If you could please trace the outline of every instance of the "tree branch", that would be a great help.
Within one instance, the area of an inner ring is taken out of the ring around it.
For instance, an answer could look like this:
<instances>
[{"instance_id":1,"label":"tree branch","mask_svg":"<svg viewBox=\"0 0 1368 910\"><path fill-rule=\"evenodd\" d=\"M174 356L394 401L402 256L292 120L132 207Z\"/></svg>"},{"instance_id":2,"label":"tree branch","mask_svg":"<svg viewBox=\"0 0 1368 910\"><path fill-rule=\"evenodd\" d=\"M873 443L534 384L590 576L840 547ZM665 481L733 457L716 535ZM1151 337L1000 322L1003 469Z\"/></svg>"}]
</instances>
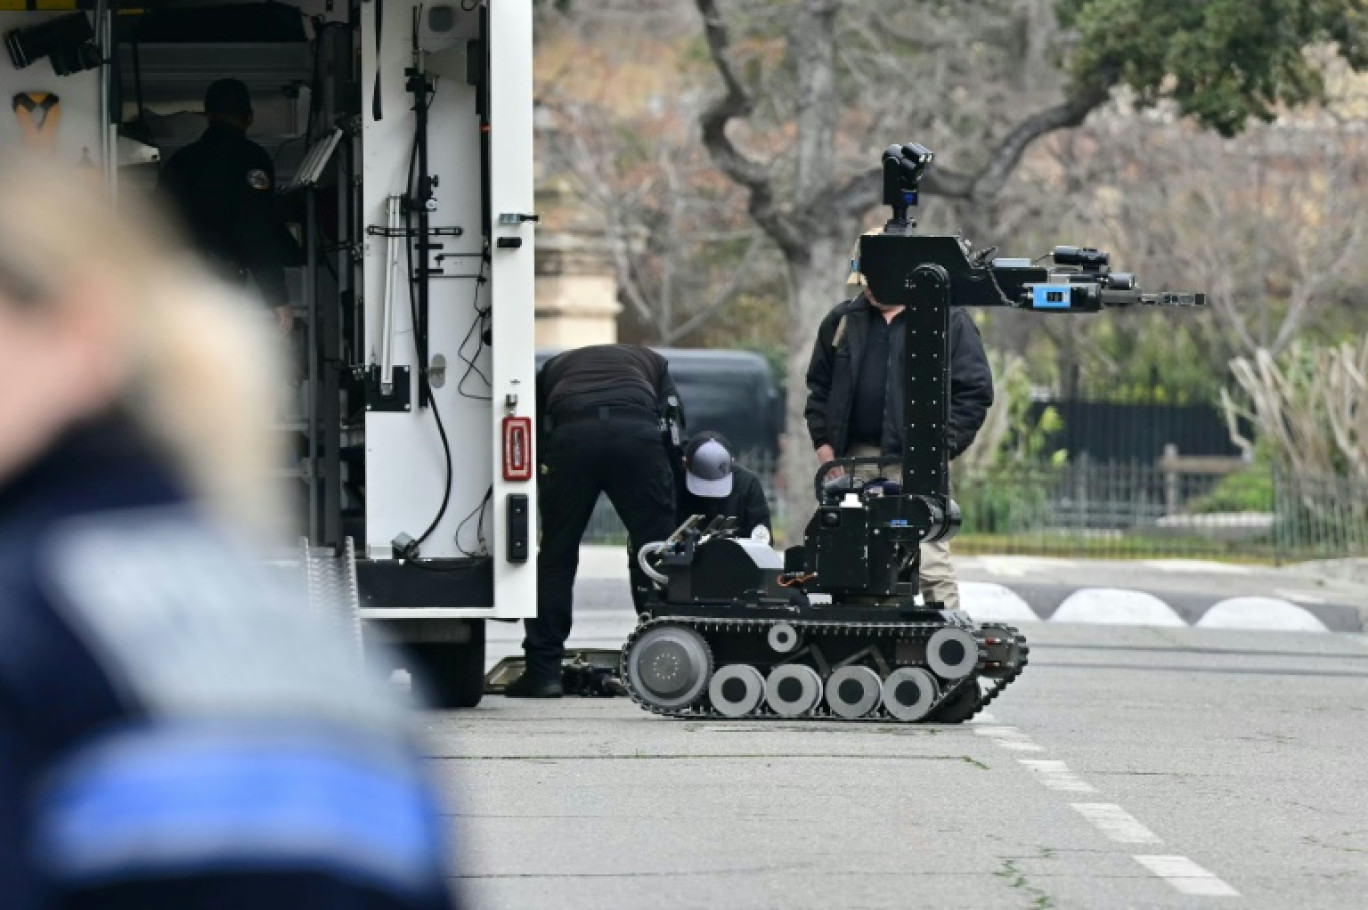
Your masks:
<instances>
[{"instance_id":1,"label":"tree branch","mask_svg":"<svg viewBox=\"0 0 1368 910\"><path fill-rule=\"evenodd\" d=\"M1100 81L1087 86L1058 105L1039 111L1023 120L1003 140L990 158L988 163L974 178L970 199L991 198L999 193L1031 143L1042 136L1055 131L1079 126L1091 112L1106 102L1110 96L1110 81Z\"/></svg>"},{"instance_id":2,"label":"tree branch","mask_svg":"<svg viewBox=\"0 0 1368 910\"><path fill-rule=\"evenodd\" d=\"M749 190L748 210L756 222L792 260L808 256L805 240L790 224L776 204L770 167L743 154L727 136L726 129L731 119L748 117L753 107L753 100L737 75L730 51L730 36L725 22L714 0L695 0L702 19L711 57L724 83L725 93L709 104L699 117L704 145L713 161L726 176Z\"/></svg>"},{"instance_id":3,"label":"tree branch","mask_svg":"<svg viewBox=\"0 0 1368 910\"><path fill-rule=\"evenodd\" d=\"M684 338L708 322L721 308L727 304L740 288L751 271L751 267L763 245L761 234L756 233L743 256L742 260L734 270L727 283L708 305L671 332L673 339Z\"/></svg>"},{"instance_id":4,"label":"tree branch","mask_svg":"<svg viewBox=\"0 0 1368 910\"><path fill-rule=\"evenodd\" d=\"M920 187L925 194L973 202L992 199L1000 193L1026 151L1034 141L1054 131L1079 126L1091 112L1106 102L1110 96L1111 79L1105 79L1092 84L1054 106L1038 111L1022 120L1003 138L981 169L971 175L940 169L929 169ZM823 203L850 217L859 217L882 202L882 168L873 168L850 179L834 191Z\"/></svg>"},{"instance_id":5,"label":"tree branch","mask_svg":"<svg viewBox=\"0 0 1368 910\"><path fill-rule=\"evenodd\" d=\"M627 239L623 236L616 212L608 213L606 228L608 236L609 247L616 269L620 291L620 297L625 297L640 318L659 333L661 329L658 317L637 277L634 262L635 257L630 252Z\"/></svg>"},{"instance_id":6,"label":"tree branch","mask_svg":"<svg viewBox=\"0 0 1368 910\"><path fill-rule=\"evenodd\" d=\"M813 207L822 210L836 210L842 217L859 218L881 204L883 199L883 167L876 167L850 178L818 201ZM969 199L973 197L974 177L942 169L927 171L921 183L923 193L954 199Z\"/></svg>"},{"instance_id":7,"label":"tree branch","mask_svg":"<svg viewBox=\"0 0 1368 910\"><path fill-rule=\"evenodd\" d=\"M835 132L841 109L837 99L835 70L836 66L835 20L841 5L837 0L806 0L790 25L790 44L797 67L797 165L795 198L805 199L817 194L828 185L835 162Z\"/></svg>"}]
</instances>

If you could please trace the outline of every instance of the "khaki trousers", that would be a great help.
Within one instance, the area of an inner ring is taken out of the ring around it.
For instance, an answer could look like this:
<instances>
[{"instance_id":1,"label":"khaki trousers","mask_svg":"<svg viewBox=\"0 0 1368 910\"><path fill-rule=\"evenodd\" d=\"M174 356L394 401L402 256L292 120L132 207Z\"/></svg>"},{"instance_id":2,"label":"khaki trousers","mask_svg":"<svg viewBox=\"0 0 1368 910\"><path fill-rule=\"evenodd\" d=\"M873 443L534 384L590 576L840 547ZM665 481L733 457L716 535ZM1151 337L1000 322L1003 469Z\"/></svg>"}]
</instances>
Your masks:
<instances>
[{"instance_id":1,"label":"khaki trousers","mask_svg":"<svg viewBox=\"0 0 1368 910\"><path fill-rule=\"evenodd\" d=\"M938 601L947 609L960 610L960 599L956 576L951 560L948 540L920 544L919 584L924 600L928 602ZM883 453L878 446L854 445L848 453L848 457L876 457ZM862 466L856 470L856 475L865 479L870 479L877 475L874 466Z\"/></svg>"}]
</instances>

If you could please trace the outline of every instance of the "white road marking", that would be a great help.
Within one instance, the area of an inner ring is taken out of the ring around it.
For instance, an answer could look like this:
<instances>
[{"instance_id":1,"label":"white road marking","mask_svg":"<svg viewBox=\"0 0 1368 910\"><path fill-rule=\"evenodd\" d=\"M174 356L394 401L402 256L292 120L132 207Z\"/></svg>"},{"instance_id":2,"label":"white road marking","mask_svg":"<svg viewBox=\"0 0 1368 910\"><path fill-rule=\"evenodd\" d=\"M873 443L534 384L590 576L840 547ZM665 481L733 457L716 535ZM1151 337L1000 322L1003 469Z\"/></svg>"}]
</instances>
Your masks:
<instances>
[{"instance_id":1,"label":"white road marking","mask_svg":"<svg viewBox=\"0 0 1368 910\"><path fill-rule=\"evenodd\" d=\"M995 724L996 720L995 716L989 712L981 712L969 721L972 724Z\"/></svg>"},{"instance_id":2,"label":"white road marking","mask_svg":"<svg viewBox=\"0 0 1368 910\"><path fill-rule=\"evenodd\" d=\"M1118 805L1095 803L1078 803L1071 806L1082 815L1111 840L1121 843L1137 843L1158 844L1162 842L1156 835Z\"/></svg>"},{"instance_id":3,"label":"white road marking","mask_svg":"<svg viewBox=\"0 0 1368 910\"><path fill-rule=\"evenodd\" d=\"M1051 622L1063 622L1093 624L1186 627L1186 623L1169 605L1152 594L1133 590L1106 588L1083 588L1071 594L1051 617Z\"/></svg>"},{"instance_id":4,"label":"white road marking","mask_svg":"<svg viewBox=\"0 0 1368 910\"><path fill-rule=\"evenodd\" d=\"M1202 628L1290 631L1304 632L1328 632L1327 627L1310 612L1283 599L1263 597L1236 597L1223 600L1211 607L1195 625Z\"/></svg>"},{"instance_id":5,"label":"white road marking","mask_svg":"<svg viewBox=\"0 0 1368 910\"><path fill-rule=\"evenodd\" d=\"M1177 572L1190 572L1208 574L1248 575L1253 571L1248 567L1211 561L1173 559L1143 560L1144 565L1164 571Z\"/></svg>"},{"instance_id":6,"label":"white road marking","mask_svg":"<svg viewBox=\"0 0 1368 910\"><path fill-rule=\"evenodd\" d=\"M1071 772L1063 761L1019 759L1018 761L1035 774L1048 789L1066 792L1091 793L1097 792L1096 788L1079 778Z\"/></svg>"},{"instance_id":7,"label":"white road marking","mask_svg":"<svg viewBox=\"0 0 1368 910\"><path fill-rule=\"evenodd\" d=\"M963 609L975 620L981 622L1030 622L1039 621L1039 617L1021 596L1002 585L993 583L960 581L959 585Z\"/></svg>"},{"instance_id":8,"label":"white road marking","mask_svg":"<svg viewBox=\"0 0 1368 910\"><path fill-rule=\"evenodd\" d=\"M1031 741L1029 737L1019 731L1016 727L1006 726L979 726L974 728L974 734L992 738L997 744L1003 748L1014 751L1036 752L1045 751L1042 747Z\"/></svg>"},{"instance_id":9,"label":"white road marking","mask_svg":"<svg viewBox=\"0 0 1368 910\"><path fill-rule=\"evenodd\" d=\"M1199 896L1223 896L1238 897L1240 893L1221 879L1186 857L1180 856L1136 855L1135 859L1155 875L1168 883L1181 893Z\"/></svg>"}]
</instances>

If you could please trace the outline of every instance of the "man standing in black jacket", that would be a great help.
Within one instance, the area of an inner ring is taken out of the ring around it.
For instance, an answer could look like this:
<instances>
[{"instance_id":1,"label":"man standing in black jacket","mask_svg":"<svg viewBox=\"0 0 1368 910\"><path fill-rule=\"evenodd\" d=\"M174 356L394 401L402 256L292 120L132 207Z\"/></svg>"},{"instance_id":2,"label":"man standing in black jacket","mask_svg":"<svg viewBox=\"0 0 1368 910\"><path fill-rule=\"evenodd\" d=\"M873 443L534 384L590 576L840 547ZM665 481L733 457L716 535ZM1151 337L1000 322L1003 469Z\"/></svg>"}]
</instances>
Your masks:
<instances>
[{"instance_id":1,"label":"man standing in black jacket","mask_svg":"<svg viewBox=\"0 0 1368 910\"><path fill-rule=\"evenodd\" d=\"M819 462L837 458L902 454L903 440L904 389L905 319L902 306L884 306L874 299L859 269L858 242L852 255L849 285L861 288L857 295L837 305L822 321L807 372L808 397L804 414ZM992 374L977 328L964 308L951 309L951 390L946 442L952 460L969 447L983 423L993 400ZM920 585L927 600L940 602L950 609L959 609L959 592L946 541L921 546Z\"/></svg>"},{"instance_id":2,"label":"man standing in black jacket","mask_svg":"<svg viewBox=\"0 0 1368 910\"><path fill-rule=\"evenodd\" d=\"M714 431L704 431L693 436L686 447L684 455L684 488L680 491L677 524L681 524L694 515L701 515L709 522L719 516L736 518L738 537L754 537L757 528L763 528L763 541L768 542L772 537L771 515L762 485L754 473L736 463L732 446L724 437Z\"/></svg>"},{"instance_id":3,"label":"man standing in black jacket","mask_svg":"<svg viewBox=\"0 0 1368 910\"><path fill-rule=\"evenodd\" d=\"M573 589L581 540L600 494L605 492L628 531L633 555L646 543L665 539L673 532L675 508L673 454L665 443L664 427L670 400L678 397L664 357L637 345L612 344L585 347L561 353L547 361L537 376L537 409L543 428L539 435L541 540L538 561L538 616L526 621L526 672L505 689L508 697L556 698L562 696L562 661L572 622ZM632 557L629 561L634 599L638 608L650 582Z\"/></svg>"}]
</instances>

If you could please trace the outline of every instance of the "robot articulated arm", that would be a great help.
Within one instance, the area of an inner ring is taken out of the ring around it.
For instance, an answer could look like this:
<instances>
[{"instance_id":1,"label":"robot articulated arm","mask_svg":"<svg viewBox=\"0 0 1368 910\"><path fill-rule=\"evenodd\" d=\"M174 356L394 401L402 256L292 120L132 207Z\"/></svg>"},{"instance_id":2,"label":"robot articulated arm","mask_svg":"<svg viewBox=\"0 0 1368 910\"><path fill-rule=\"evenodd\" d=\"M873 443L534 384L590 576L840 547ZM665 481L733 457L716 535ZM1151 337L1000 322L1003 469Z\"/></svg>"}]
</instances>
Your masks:
<instances>
[{"instance_id":1,"label":"robot articulated arm","mask_svg":"<svg viewBox=\"0 0 1368 910\"><path fill-rule=\"evenodd\" d=\"M917 143L890 145L883 153L884 203L892 208L892 216L882 234L861 237L860 263L875 298L882 302L918 305L911 295L913 271L922 266L941 267L948 277L953 305L1007 307L1050 313L1093 313L1105 308L1141 305L1164 306L1201 306L1207 304L1204 293L1166 291L1143 293L1134 274L1111 271L1109 253L1090 247L1057 246L1047 258L1051 260L1047 267L1032 259L997 258L990 261L982 254L972 255L968 243L957 237L913 235L916 222L907 213L917 205L920 183L935 154Z\"/></svg>"}]
</instances>

